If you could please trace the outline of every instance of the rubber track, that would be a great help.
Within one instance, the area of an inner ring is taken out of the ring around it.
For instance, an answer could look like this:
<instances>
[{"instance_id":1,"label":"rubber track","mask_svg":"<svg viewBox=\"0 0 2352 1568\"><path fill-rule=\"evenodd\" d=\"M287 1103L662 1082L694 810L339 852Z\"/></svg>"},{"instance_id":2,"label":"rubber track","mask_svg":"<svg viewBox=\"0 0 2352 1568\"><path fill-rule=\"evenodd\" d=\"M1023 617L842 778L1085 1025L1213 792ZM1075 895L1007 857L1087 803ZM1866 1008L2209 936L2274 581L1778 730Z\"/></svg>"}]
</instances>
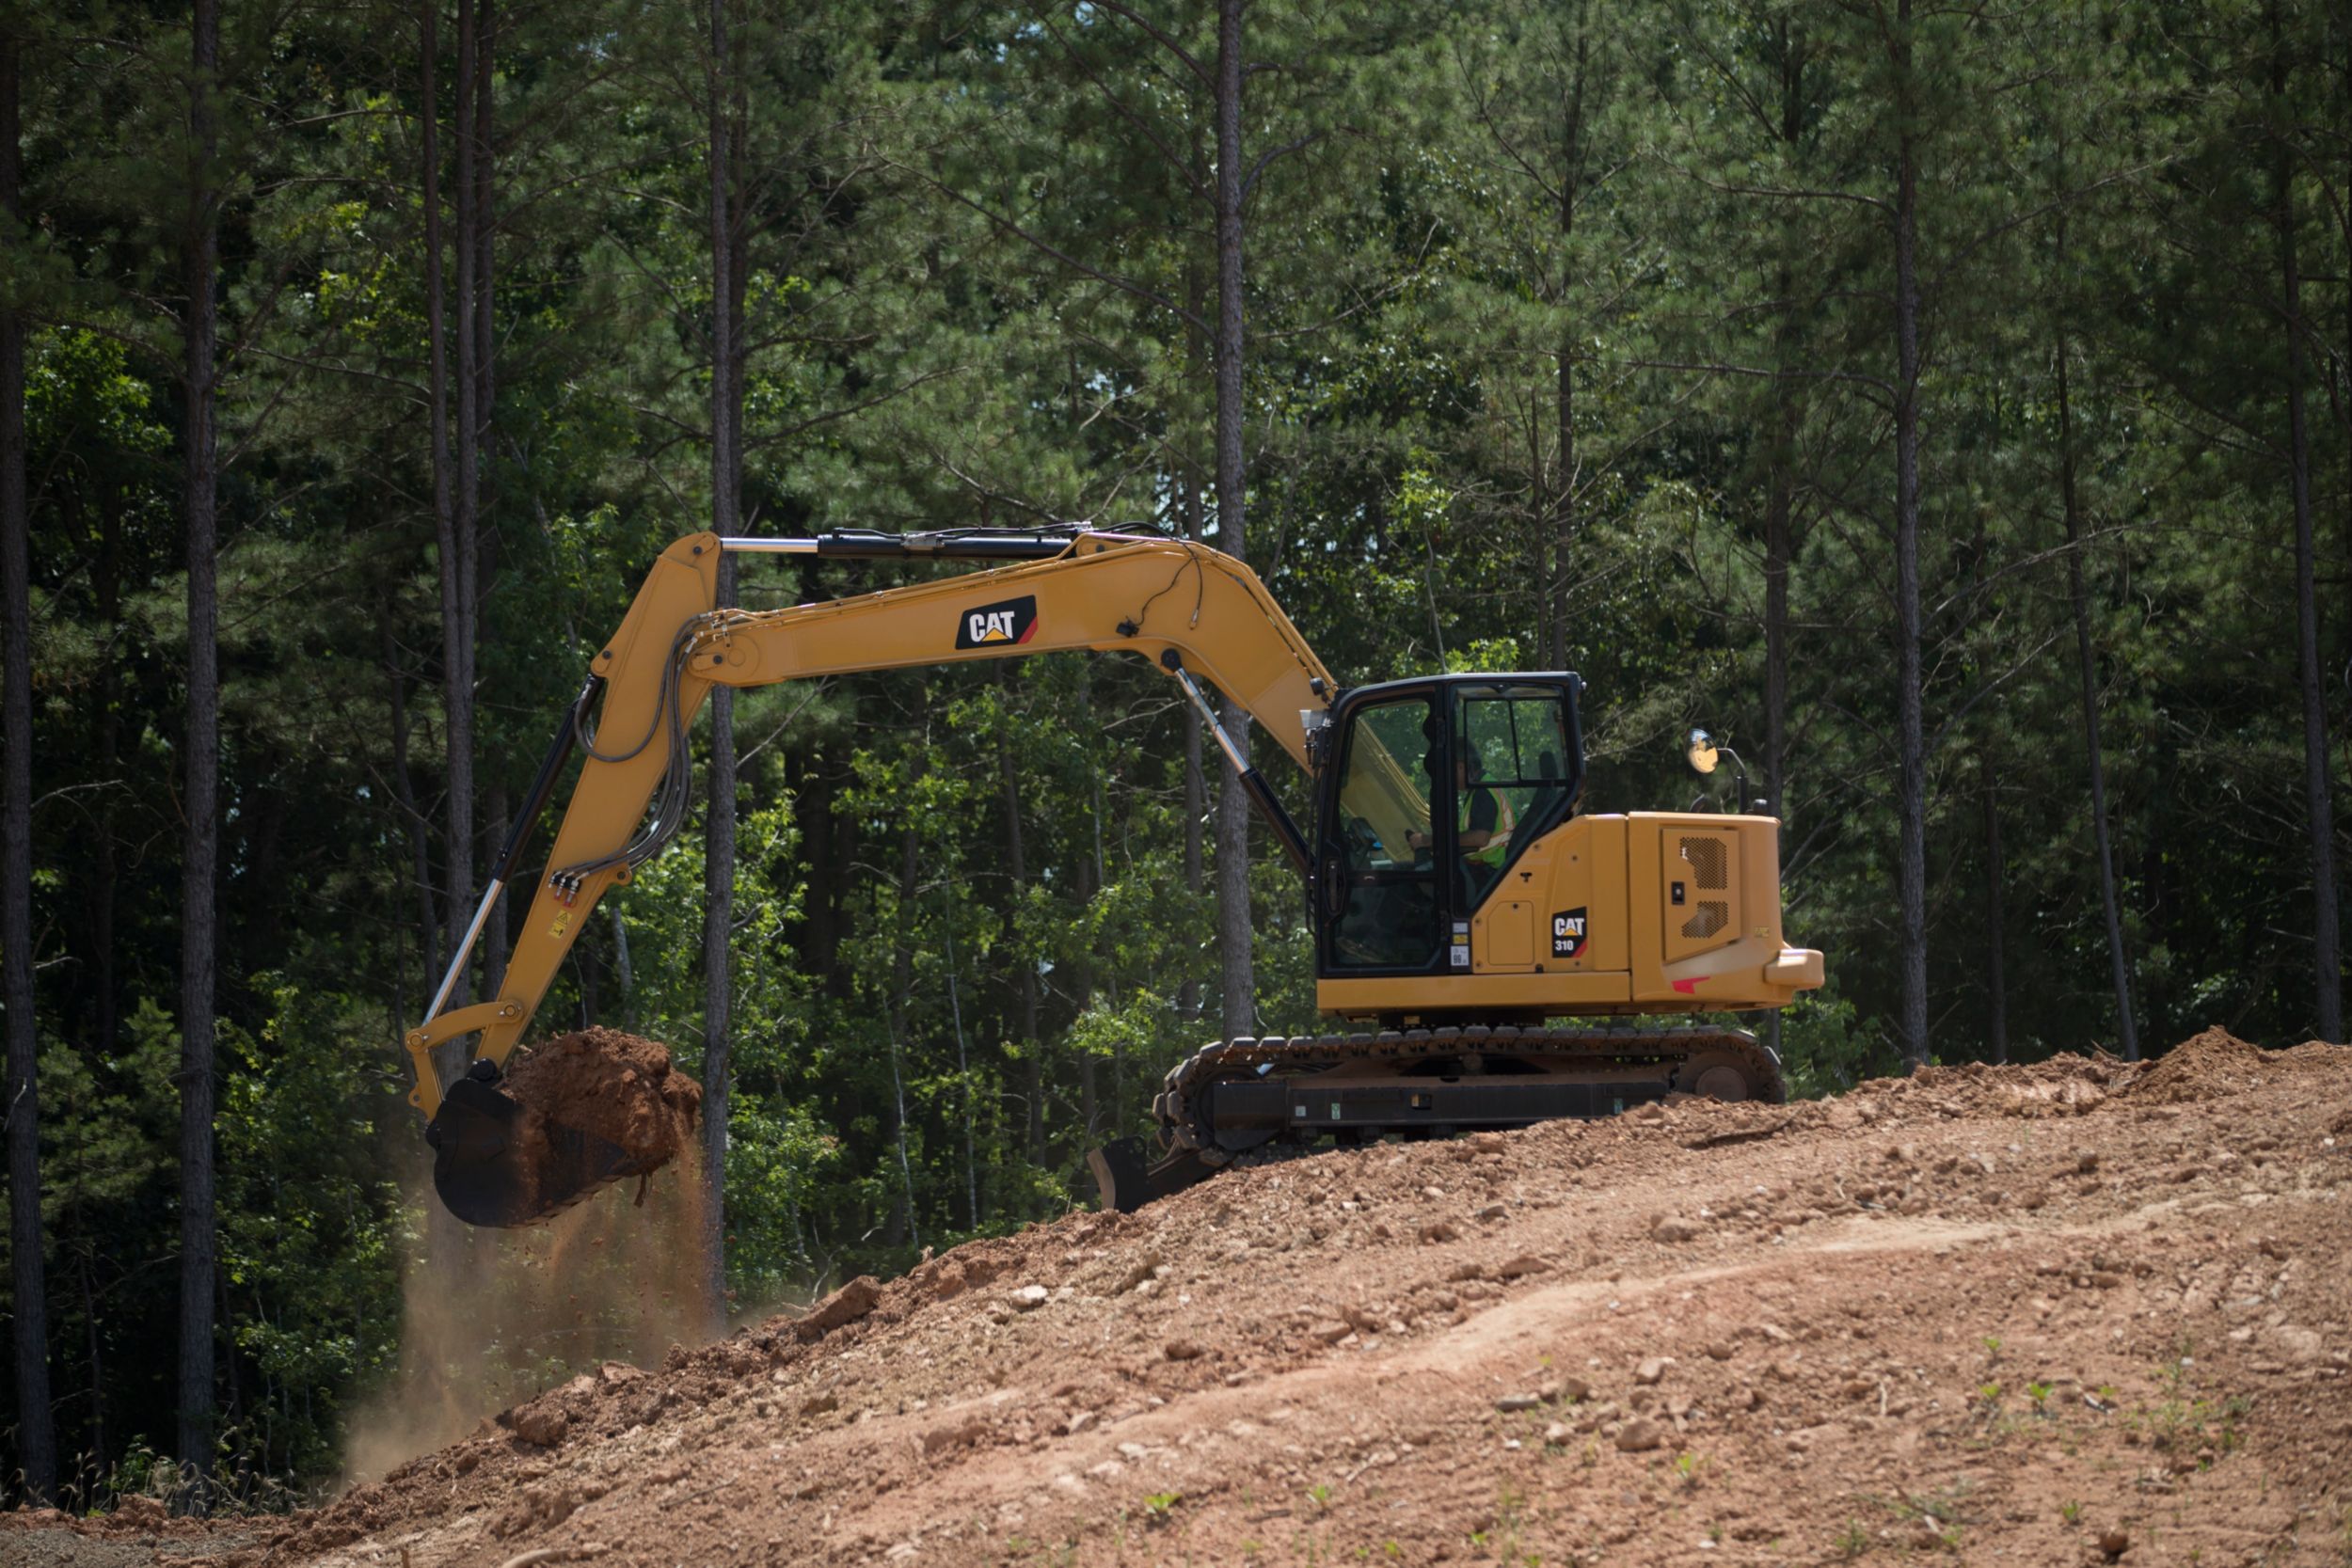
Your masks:
<instances>
[{"instance_id":1,"label":"rubber track","mask_svg":"<svg viewBox=\"0 0 2352 1568\"><path fill-rule=\"evenodd\" d=\"M1777 1056L1745 1031L1708 1026L1661 1029L1608 1027L1553 1029L1470 1025L1375 1033L1234 1039L1209 1044L1168 1072L1152 1107L1169 1145L1200 1149L1214 1162L1224 1156L1199 1115L1200 1092L1213 1083L1238 1077L1257 1077L1262 1064L1273 1063L1273 1073L1289 1078L1359 1061L1387 1059L1401 1061L1477 1051L1515 1056L1571 1057L1612 1066L1680 1062L1705 1052L1720 1052L1742 1058L1768 1102L1785 1102L1787 1090Z\"/></svg>"}]
</instances>

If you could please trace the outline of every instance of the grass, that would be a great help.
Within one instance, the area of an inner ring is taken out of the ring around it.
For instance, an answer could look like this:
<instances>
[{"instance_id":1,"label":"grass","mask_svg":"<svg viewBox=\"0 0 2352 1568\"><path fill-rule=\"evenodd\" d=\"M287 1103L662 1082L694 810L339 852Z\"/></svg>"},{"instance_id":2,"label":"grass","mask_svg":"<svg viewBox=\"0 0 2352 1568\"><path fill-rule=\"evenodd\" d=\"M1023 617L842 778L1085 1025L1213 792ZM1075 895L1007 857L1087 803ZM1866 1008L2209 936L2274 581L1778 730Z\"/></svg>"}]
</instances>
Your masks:
<instances>
[{"instance_id":1,"label":"grass","mask_svg":"<svg viewBox=\"0 0 2352 1568\"><path fill-rule=\"evenodd\" d=\"M1931 1493L1899 1494L1890 1498L1865 1495L1862 1500L1886 1512L1898 1521L1922 1527L1934 1536L1938 1549L1959 1553L1969 1519L1965 1508L1974 1484L1964 1477L1939 1490ZM1834 1542L1835 1550L1849 1560L1862 1557L1873 1544L1860 1518L1851 1515L1844 1530Z\"/></svg>"},{"instance_id":2,"label":"grass","mask_svg":"<svg viewBox=\"0 0 2352 1568\"><path fill-rule=\"evenodd\" d=\"M2131 1411L2127 1418L2133 1426L2148 1434L2153 1445L2162 1451L2196 1450L2198 1469L2203 1470L2239 1447L2238 1422L2253 1408L2249 1398L2233 1395L2216 1398L2198 1390L2193 1375L2194 1361L2185 1340L2181 1354L2157 1367L2156 1375L2166 1396L2150 1409ZM2203 1454L2208 1447L2215 1451L2210 1459Z\"/></svg>"},{"instance_id":3,"label":"grass","mask_svg":"<svg viewBox=\"0 0 2352 1568\"><path fill-rule=\"evenodd\" d=\"M1524 1549L1521 1539L1522 1513L1527 1498L1515 1488L1505 1484L1499 1493L1494 1522L1490 1528L1472 1531L1470 1538L1473 1545L1491 1551L1504 1563L1523 1565L1527 1568L1539 1568L1542 1560L1539 1554Z\"/></svg>"},{"instance_id":4,"label":"grass","mask_svg":"<svg viewBox=\"0 0 2352 1568\"><path fill-rule=\"evenodd\" d=\"M1900 1495L1897 1500L1898 1511L1903 1517L1926 1519L1939 1525L1956 1525L1964 1522L1964 1503L1974 1484L1963 1476L1936 1493Z\"/></svg>"}]
</instances>

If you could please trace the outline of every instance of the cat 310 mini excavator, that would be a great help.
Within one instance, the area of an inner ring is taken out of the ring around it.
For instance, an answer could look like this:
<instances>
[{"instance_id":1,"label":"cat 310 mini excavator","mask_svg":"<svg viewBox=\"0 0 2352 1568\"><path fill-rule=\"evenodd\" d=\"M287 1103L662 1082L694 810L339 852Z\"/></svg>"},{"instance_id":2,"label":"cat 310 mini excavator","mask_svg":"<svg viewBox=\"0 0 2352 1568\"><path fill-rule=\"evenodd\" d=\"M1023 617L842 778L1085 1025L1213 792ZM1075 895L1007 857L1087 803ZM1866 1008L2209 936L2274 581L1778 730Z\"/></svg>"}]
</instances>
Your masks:
<instances>
[{"instance_id":1,"label":"cat 310 mini excavator","mask_svg":"<svg viewBox=\"0 0 2352 1568\"><path fill-rule=\"evenodd\" d=\"M691 806L689 723L715 685L742 688L864 671L1072 650L1133 652L1152 659L1198 711L1248 799L1303 877L1315 940L1318 1007L1334 1031L1293 1037L1236 1037L1209 1044L1169 1071L1155 1101L1156 1148L1129 1138L1089 1155L1106 1207L1130 1209L1199 1180L1261 1146L1421 1136L1609 1114L1676 1092L1775 1101L1786 1094L1774 1054L1738 1029L1552 1022L1775 1008L1823 981L1822 954L1783 944L1776 819L1727 813L1580 814L1585 766L1573 673L1448 674L1342 689L1245 564L1198 543L1145 534L971 531L902 535L845 531L794 539L686 536L663 551L564 720L422 1026L406 1036L443 1203L469 1224L532 1224L629 1170L624 1151L575 1128L526 1142L507 1136L518 1110L499 1078L597 899L664 848ZM723 554L994 562L989 568L829 602L760 611L718 606L719 566ZM444 1010L575 747L586 755L496 998ZM1211 708L1210 689L1242 706L1311 778L1313 811L1303 832ZM434 1049L477 1036L465 1071L444 1085Z\"/></svg>"}]
</instances>

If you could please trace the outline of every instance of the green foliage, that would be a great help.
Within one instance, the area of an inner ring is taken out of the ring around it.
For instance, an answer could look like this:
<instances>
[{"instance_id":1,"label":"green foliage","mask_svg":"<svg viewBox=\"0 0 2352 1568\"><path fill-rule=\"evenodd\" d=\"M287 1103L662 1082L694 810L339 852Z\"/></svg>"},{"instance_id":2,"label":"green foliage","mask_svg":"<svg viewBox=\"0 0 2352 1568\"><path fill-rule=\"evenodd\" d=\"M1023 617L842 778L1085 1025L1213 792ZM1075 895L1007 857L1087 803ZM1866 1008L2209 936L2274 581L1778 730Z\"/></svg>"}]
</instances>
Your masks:
<instances>
[{"instance_id":1,"label":"green foliage","mask_svg":"<svg viewBox=\"0 0 2352 1568\"><path fill-rule=\"evenodd\" d=\"M1791 1095L1813 1098L1842 1092L1865 1079L1898 1071L1898 1053L1884 1037L1883 1025L1865 1022L1834 981L1784 1010L1780 1018L1781 1049Z\"/></svg>"},{"instance_id":2,"label":"green foliage","mask_svg":"<svg viewBox=\"0 0 2352 1568\"><path fill-rule=\"evenodd\" d=\"M2224 7L2185 32L2160 8L1958 10L1919 17L1907 77L1880 12L1678 0L1645 7L1252 8L1245 444L1252 566L1347 685L1438 670L1572 667L1588 681L1583 810L1732 805L1728 775L1694 782L1677 736L1704 722L1743 756L1782 818L1788 931L1824 950L1832 983L1766 1025L1809 1096L1895 1069L1899 990L1889 203L1907 147L1920 168L1920 388L1931 1045L1939 1060L2032 1056L2114 1040L2069 567L2079 564L2134 1006L2153 1045L2219 1021L2265 1039L2297 1037L2313 1020L2313 893L2296 660L2288 390L2299 387L2309 425L2318 669L2344 669L2351 540L2340 48L2324 7ZM401 1033L417 1021L467 890L449 887L416 18L231 4L226 8L221 372L223 818L219 1152L224 1468L303 1485L331 1473L346 1410L382 1376L395 1334L397 1259L421 1212ZM1312 942L1295 879L1261 839L1250 871L1256 1015L1220 1017L1208 796L1187 801L1183 712L1143 661L1047 657L788 685L739 697L727 1282L739 1311L1089 1200L1083 1154L1141 1130L1161 1075L1203 1040L1316 1022ZM1122 14L912 13L826 3L741 19L746 529L1025 525L1057 518L1233 540L1215 512L1211 104L1200 82ZM185 203L185 27L164 10L26 15L26 217L0 251L0 286L31 322L24 403L33 568L34 892L51 1323L63 1449L86 1456L76 1496L170 1484L183 640L178 240ZM494 394L483 473L477 821L511 811L648 561L708 517L711 310L704 60L667 17L599 3L501 15L496 38ZM703 1063L700 815L665 855L596 910L538 1014L543 1031L596 1021L658 1037ZM861 594L933 575L920 564L753 563L739 589L748 607ZM2350 858L2338 684L2323 689L2339 869ZM2227 1434L2228 1400L2184 1391L2169 1419L2185 1441ZM1152 5L1144 14L1204 59L1214 33L1202 9ZM439 176L453 195L452 30L443 17ZM2313 282L2282 316L2281 245Z\"/></svg>"}]
</instances>

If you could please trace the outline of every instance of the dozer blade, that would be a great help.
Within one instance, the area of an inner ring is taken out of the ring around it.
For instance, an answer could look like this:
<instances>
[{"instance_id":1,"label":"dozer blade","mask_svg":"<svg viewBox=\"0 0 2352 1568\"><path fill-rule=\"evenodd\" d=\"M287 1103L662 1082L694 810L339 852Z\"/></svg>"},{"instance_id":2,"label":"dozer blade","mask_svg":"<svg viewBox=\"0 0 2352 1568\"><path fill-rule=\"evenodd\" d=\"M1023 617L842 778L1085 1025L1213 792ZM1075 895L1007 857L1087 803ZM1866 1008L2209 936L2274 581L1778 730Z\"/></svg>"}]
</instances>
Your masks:
<instances>
[{"instance_id":1,"label":"dozer blade","mask_svg":"<svg viewBox=\"0 0 2352 1568\"><path fill-rule=\"evenodd\" d=\"M509 1227L541 1223L614 1180L639 1173L628 1151L612 1142L548 1118L502 1093L493 1083L469 1075L452 1084L425 1137L436 1152L434 1181L443 1205L459 1220L476 1227Z\"/></svg>"},{"instance_id":2,"label":"dozer blade","mask_svg":"<svg viewBox=\"0 0 2352 1568\"><path fill-rule=\"evenodd\" d=\"M1134 1212L1149 1203L1196 1184L1216 1174L1219 1167L1201 1159L1198 1150L1179 1148L1168 1151L1154 1163L1150 1148L1141 1139L1127 1136L1087 1153L1087 1164L1096 1180L1104 1212Z\"/></svg>"}]
</instances>

